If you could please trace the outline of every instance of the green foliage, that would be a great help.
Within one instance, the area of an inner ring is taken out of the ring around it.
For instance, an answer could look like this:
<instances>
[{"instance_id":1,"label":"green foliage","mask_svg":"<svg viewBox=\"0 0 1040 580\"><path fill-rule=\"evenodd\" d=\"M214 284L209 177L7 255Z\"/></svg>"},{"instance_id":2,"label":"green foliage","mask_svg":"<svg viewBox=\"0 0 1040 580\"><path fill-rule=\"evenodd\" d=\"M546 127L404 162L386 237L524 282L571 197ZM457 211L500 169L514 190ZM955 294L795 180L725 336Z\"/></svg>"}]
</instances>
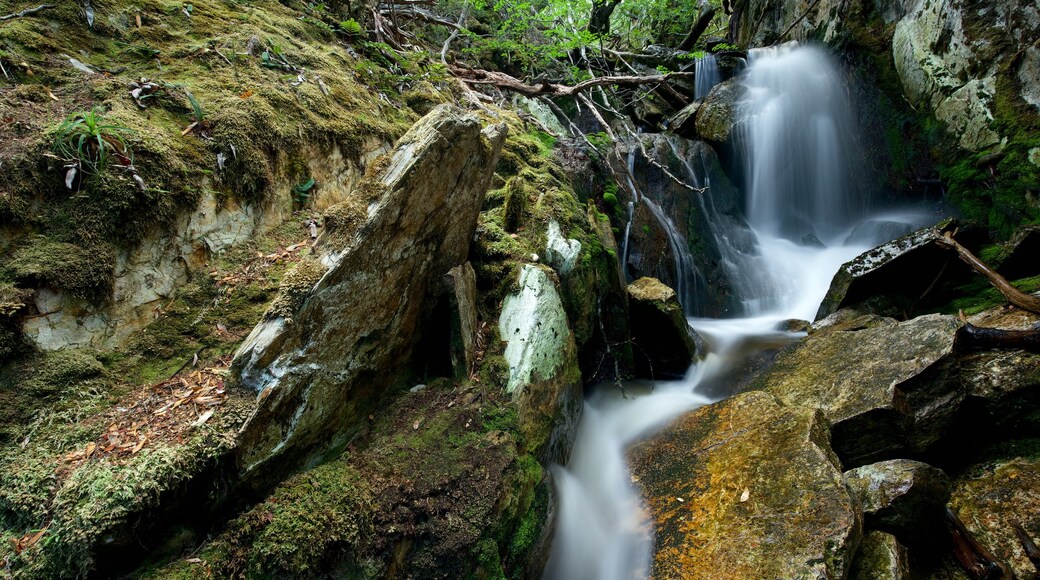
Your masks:
<instances>
[{"instance_id":1,"label":"green foliage","mask_svg":"<svg viewBox=\"0 0 1040 580\"><path fill-rule=\"evenodd\" d=\"M206 115L202 107L194 96L189 90L185 90L186 95L192 110L194 118L196 123L200 123L204 122Z\"/></svg>"},{"instance_id":2,"label":"green foliage","mask_svg":"<svg viewBox=\"0 0 1040 580\"><path fill-rule=\"evenodd\" d=\"M360 23L358 23L355 19L352 18L339 22L339 30L349 37L359 36L363 34L364 30Z\"/></svg>"},{"instance_id":3,"label":"green foliage","mask_svg":"<svg viewBox=\"0 0 1040 580\"><path fill-rule=\"evenodd\" d=\"M311 191L316 183L313 177L294 186L292 190L294 203L300 207L304 206L309 202L311 195Z\"/></svg>"},{"instance_id":4,"label":"green foliage","mask_svg":"<svg viewBox=\"0 0 1040 580\"><path fill-rule=\"evenodd\" d=\"M75 161L82 170L88 173L98 173L104 170L111 158L115 157L120 165L131 165L133 154L124 137L132 131L128 127L107 121L101 113L92 110L72 113L55 129L53 139L53 152L64 159Z\"/></svg>"},{"instance_id":5,"label":"green foliage","mask_svg":"<svg viewBox=\"0 0 1040 580\"><path fill-rule=\"evenodd\" d=\"M605 150L611 146L612 140L610 136L604 131L587 134L586 137L591 144L598 149Z\"/></svg>"}]
</instances>

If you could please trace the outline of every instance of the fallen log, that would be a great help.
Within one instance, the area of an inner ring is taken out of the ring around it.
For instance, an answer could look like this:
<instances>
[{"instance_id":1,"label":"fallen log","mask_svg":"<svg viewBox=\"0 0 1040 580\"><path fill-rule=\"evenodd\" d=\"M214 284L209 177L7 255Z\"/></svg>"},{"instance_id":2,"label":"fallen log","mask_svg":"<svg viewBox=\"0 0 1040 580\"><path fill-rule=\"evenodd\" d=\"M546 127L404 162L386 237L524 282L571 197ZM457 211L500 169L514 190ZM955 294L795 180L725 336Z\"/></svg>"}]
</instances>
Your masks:
<instances>
[{"instance_id":1,"label":"fallen log","mask_svg":"<svg viewBox=\"0 0 1040 580\"><path fill-rule=\"evenodd\" d=\"M1027 311L1040 314L1040 298L1025 293L1012 286L1008 280L987 266L966 248L953 239L953 233L947 232L936 236L936 242L942 247L956 251L959 258L980 274L986 277L993 286L1013 305Z\"/></svg>"},{"instance_id":2,"label":"fallen log","mask_svg":"<svg viewBox=\"0 0 1040 580\"><path fill-rule=\"evenodd\" d=\"M1040 353L1040 330L1006 330L994 328L980 327L967 323L956 332L954 344L956 349L960 351L990 350L997 349L1022 350L1031 352Z\"/></svg>"},{"instance_id":3,"label":"fallen log","mask_svg":"<svg viewBox=\"0 0 1040 580\"><path fill-rule=\"evenodd\" d=\"M0 16L0 21L10 20L11 19L24 17L36 14L44 10L55 7L53 4L42 4L36 7L24 10L14 13L2 16Z\"/></svg>"},{"instance_id":4,"label":"fallen log","mask_svg":"<svg viewBox=\"0 0 1040 580\"><path fill-rule=\"evenodd\" d=\"M679 50L690 51L711 23L715 15L716 11L715 7L709 4L705 7L685 38L678 47Z\"/></svg>"}]
</instances>

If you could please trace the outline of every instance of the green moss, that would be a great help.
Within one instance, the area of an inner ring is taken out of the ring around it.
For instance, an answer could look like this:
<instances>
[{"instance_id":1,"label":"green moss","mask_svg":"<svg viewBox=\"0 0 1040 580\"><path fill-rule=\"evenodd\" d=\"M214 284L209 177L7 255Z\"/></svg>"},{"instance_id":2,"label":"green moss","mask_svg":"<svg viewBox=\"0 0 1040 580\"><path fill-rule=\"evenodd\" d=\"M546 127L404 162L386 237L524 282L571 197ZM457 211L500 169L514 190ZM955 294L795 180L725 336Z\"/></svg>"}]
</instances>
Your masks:
<instances>
[{"instance_id":1,"label":"green moss","mask_svg":"<svg viewBox=\"0 0 1040 580\"><path fill-rule=\"evenodd\" d=\"M374 498L368 485L356 470L343 461L336 461L297 475L286 481L266 500L235 520L216 547L218 553L218 570L225 575L245 574L249 577L303 577L316 575L345 554L352 556L373 532Z\"/></svg>"},{"instance_id":2,"label":"green moss","mask_svg":"<svg viewBox=\"0 0 1040 580\"><path fill-rule=\"evenodd\" d=\"M971 282L954 290L955 294L960 296L945 305L936 309L937 312L949 314L957 314L960 310L969 316L1007 303L1006 298L995 288L984 279L980 277ZM1040 291L1040 276L1011 281L1013 286L1026 293L1032 293Z\"/></svg>"},{"instance_id":3,"label":"green moss","mask_svg":"<svg viewBox=\"0 0 1040 580\"><path fill-rule=\"evenodd\" d=\"M114 276L113 272L115 259L112 249L103 245L89 249L72 244L55 241L43 236L33 236L23 241L4 265L19 284L45 287L66 291L74 296L89 300L100 300L111 293Z\"/></svg>"},{"instance_id":4,"label":"green moss","mask_svg":"<svg viewBox=\"0 0 1040 580\"><path fill-rule=\"evenodd\" d=\"M281 282L279 293L265 314L265 318L271 318L280 317L291 320L311 291L327 270L318 260L308 258L302 260L286 273Z\"/></svg>"}]
</instances>

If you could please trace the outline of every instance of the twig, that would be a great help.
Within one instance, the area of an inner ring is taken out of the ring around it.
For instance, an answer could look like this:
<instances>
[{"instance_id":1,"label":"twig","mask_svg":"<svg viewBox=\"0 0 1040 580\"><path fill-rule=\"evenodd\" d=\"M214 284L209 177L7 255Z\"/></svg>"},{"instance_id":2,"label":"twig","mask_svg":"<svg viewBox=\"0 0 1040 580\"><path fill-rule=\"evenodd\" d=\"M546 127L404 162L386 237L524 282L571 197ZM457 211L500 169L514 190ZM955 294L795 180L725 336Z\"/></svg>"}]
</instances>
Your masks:
<instances>
[{"instance_id":1,"label":"twig","mask_svg":"<svg viewBox=\"0 0 1040 580\"><path fill-rule=\"evenodd\" d=\"M806 9L799 18L794 21L771 45L775 45L778 43L791 32L791 30L800 23L819 2L819 0L814 0Z\"/></svg>"},{"instance_id":2,"label":"twig","mask_svg":"<svg viewBox=\"0 0 1040 580\"><path fill-rule=\"evenodd\" d=\"M0 16L0 21L29 16L54 7L52 4L42 4L34 8L24 10L20 12L9 14L4 16Z\"/></svg>"},{"instance_id":3,"label":"twig","mask_svg":"<svg viewBox=\"0 0 1040 580\"><path fill-rule=\"evenodd\" d=\"M986 277L993 286L1013 305L1027 311L1040 314L1040 298L1025 293L1012 286L1008 280L987 266L966 248L953 239L953 234L947 232L936 236L936 241L940 246L956 251L959 258L970 266L978 273Z\"/></svg>"},{"instance_id":4,"label":"twig","mask_svg":"<svg viewBox=\"0 0 1040 580\"><path fill-rule=\"evenodd\" d=\"M442 64L447 66L446 55L451 43L458 37L461 30L462 30L461 26L465 20L467 4L462 10L459 18L458 27L454 28L452 32L443 44L440 54Z\"/></svg>"},{"instance_id":5,"label":"twig","mask_svg":"<svg viewBox=\"0 0 1040 580\"><path fill-rule=\"evenodd\" d=\"M694 73L673 72L662 75L642 76L606 76L589 79L573 85L566 85L544 81L537 85L530 85L510 75L496 71L466 68L458 66L451 66L451 72L465 82L471 84L488 84L519 93L529 97L542 95L561 96L576 96L586 89L604 85L625 86L637 86L648 84L663 83L674 78L692 78Z\"/></svg>"}]
</instances>

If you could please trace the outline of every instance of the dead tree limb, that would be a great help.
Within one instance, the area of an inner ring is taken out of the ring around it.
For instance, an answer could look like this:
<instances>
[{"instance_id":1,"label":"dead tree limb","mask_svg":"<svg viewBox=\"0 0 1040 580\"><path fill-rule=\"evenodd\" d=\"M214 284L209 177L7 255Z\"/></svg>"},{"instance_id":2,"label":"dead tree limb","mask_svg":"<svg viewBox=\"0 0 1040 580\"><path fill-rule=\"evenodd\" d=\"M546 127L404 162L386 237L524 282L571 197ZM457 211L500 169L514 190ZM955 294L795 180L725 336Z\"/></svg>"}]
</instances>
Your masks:
<instances>
[{"instance_id":1,"label":"dead tree limb","mask_svg":"<svg viewBox=\"0 0 1040 580\"><path fill-rule=\"evenodd\" d=\"M958 351L990 350L995 349L1025 350L1031 352L1040 352L1040 330L1007 330L977 326L967 323L956 332L954 343Z\"/></svg>"},{"instance_id":2,"label":"dead tree limb","mask_svg":"<svg viewBox=\"0 0 1040 580\"><path fill-rule=\"evenodd\" d=\"M773 45L780 43L798 24L808 16L809 12L811 12L819 2L819 0L814 0L798 18L773 42Z\"/></svg>"},{"instance_id":3,"label":"dead tree limb","mask_svg":"<svg viewBox=\"0 0 1040 580\"><path fill-rule=\"evenodd\" d=\"M1013 522L1013 527L1026 555L1037 570L1040 571L1040 550L1032 539L1018 522Z\"/></svg>"},{"instance_id":4,"label":"dead tree limb","mask_svg":"<svg viewBox=\"0 0 1040 580\"><path fill-rule=\"evenodd\" d=\"M0 16L0 21L4 21L16 18L29 16L54 7L52 4L42 4L36 7L24 10L20 12L9 14L4 16Z\"/></svg>"},{"instance_id":5,"label":"dead tree limb","mask_svg":"<svg viewBox=\"0 0 1040 580\"><path fill-rule=\"evenodd\" d=\"M528 84L502 72L477 69L471 69L458 66L451 66L451 72L468 84L483 84L492 85L530 97L543 95L554 96L574 96L587 89L599 86L638 86L648 84L663 83L676 78L693 78L693 73L674 72L662 75L640 76L608 76L592 78L573 85L566 85L544 81L536 85Z\"/></svg>"},{"instance_id":6,"label":"dead tree limb","mask_svg":"<svg viewBox=\"0 0 1040 580\"><path fill-rule=\"evenodd\" d=\"M979 543L951 509L947 508L946 514L952 540L954 556L963 569L975 578L990 580L1010 580L1012 577L1007 567L996 559L989 550Z\"/></svg>"},{"instance_id":7,"label":"dead tree limb","mask_svg":"<svg viewBox=\"0 0 1040 580\"><path fill-rule=\"evenodd\" d=\"M1015 306L1034 313L1040 314L1040 298L1025 293L1012 286L1008 280L987 266L966 248L954 240L952 233L947 232L937 236L936 242L941 246L956 251L960 259L981 275L985 276L993 286Z\"/></svg>"},{"instance_id":8,"label":"dead tree limb","mask_svg":"<svg viewBox=\"0 0 1040 580\"><path fill-rule=\"evenodd\" d=\"M714 6L709 5L702 10L698 18L683 41L679 44L678 49L685 51L691 50L710 25L715 16L716 10Z\"/></svg>"}]
</instances>

